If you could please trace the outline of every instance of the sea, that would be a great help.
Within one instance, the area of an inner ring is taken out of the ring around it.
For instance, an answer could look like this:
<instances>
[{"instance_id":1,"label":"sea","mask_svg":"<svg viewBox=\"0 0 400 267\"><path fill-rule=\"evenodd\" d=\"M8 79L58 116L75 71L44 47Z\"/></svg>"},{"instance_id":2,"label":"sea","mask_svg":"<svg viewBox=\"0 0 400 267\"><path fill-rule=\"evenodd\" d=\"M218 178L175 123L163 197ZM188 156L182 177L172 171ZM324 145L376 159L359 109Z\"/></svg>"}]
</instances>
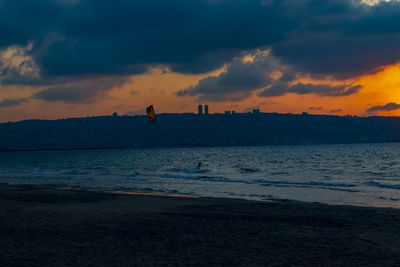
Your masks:
<instances>
[{"instance_id":1,"label":"sea","mask_svg":"<svg viewBox=\"0 0 400 267\"><path fill-rule=\"evenodd\" d=\"M144 149L98 150L0 152L0 183L32 185L43 185L55 187L101 191L136 192L174 194L181 194L191 196L246 199L250 200L288 202L316 202L329 204L400 208L400 143L386 143L382 144L352 144L273 146L229 147Z\"/></svg>"}]
</instances>

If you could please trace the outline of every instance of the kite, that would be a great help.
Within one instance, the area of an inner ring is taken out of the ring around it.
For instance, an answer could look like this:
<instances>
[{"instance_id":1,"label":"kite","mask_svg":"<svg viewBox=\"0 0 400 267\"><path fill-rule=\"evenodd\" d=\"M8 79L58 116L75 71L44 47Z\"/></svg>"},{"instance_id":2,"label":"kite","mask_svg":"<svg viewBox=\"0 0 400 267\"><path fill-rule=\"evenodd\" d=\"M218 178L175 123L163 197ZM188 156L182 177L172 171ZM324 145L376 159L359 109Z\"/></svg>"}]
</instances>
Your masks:
<instances>
[{"instance_id":1,"label":"kite","mask_svg":"<svg viewBox=\"0 0 400 267\"><path fill-rule=\"evenodd\" d=\"M156 120L155 112L153 107L151 104L150 106L146 108L147 115L149 120L150 120L150 122L154 123Z\"/></svg>"}]
</instances>

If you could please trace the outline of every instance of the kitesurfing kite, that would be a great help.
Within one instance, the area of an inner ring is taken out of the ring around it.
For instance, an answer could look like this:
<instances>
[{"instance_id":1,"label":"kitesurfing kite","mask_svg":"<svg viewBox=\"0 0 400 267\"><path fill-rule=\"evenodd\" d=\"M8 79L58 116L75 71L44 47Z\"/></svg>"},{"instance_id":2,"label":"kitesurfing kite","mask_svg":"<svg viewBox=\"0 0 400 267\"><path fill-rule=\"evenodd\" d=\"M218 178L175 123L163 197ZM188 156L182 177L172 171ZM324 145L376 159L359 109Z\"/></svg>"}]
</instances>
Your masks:
<instances>
[{"instance_id":1,"label":"kitesurfing kite","mask_svg":"<svg viewBox=\"0 0 400 267\"><path fill-rule=\"evenodd\" d=\"M153 106L154 105L150 105L150 106L146 108L147 115L149 120L150 120L150 122L154 123L156 120L155 112Z\"/></svg>"}]
</instances>

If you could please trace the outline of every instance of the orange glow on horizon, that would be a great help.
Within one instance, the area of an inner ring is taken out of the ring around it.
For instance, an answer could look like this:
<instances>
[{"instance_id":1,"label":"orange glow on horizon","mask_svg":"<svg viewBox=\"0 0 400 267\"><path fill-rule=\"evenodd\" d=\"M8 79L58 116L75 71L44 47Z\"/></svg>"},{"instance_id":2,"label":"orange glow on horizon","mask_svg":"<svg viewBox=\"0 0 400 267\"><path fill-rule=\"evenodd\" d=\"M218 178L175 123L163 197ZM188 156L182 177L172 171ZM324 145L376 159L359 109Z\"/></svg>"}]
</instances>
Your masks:
<instances>
[{"instance_id":1,"label":"orange glow on horizon","mask_svg":"<svg viewBox=\"0 0 400 267\"><path fill-rule=\"evenodd\" d=\"M310 78L303 78L298 81L305 83L321 83L333 85L344 84L359 84L364 87L357 93L349 96L331 97L322 97L314 94L300 95L294 94L265 98L256 96L262 89L256 91L249 97L241 101L212 102L206 101L198 101L196 97L180 97L176 95L177 91L197 84L199 80L209 76L216 76L225 69L221 69L211 73L199 75L186 75L169 72L165 73L162 69L154 68L150 73L132 76L129 82L118 88L113 89L99 96L91 102L79 103L46 102L39 100L32 99L20 106L2 108L0 114L0 121L3 122L37 118L42 119L54 119L72 117L80 117L104 115L111 115L114 111L121 115L126 114L145 114L145 108L149 105L153 105L157 113L171 113L196 112L198 104L209 104L210 113L222 113L226 110L234 110L238 112L245 112L257 107L263 112L294 113L307 112L311 114L354 115L375 115L364 113L367 109L373 106L382 105L392 102L400 104L400 64L383 67L378 73L365 75L353 80L341 81L336 81L331 78L324 80L314 80ZM40 88L32 89L25 87L10 87L0 92L0 99L24 97L29 98L33 92L40 90ZM400 109L391 111L377 111L379 116L400 116Z\"/></svg>"},{"instance_id":2,"label":"orange glow on horizon","mask_svg":"<svg viewBox=\"0 0 400 267\"><path fill-rule=\"evenodd\" d=\"M394 65L386 66L383 70L377 73L372 75L368 75L361 77L359 81L363 86L363 88L360 93L361 104L365 105L367 109L368 108L374 106L380 105L384 105L391 102L400 103L400 64L396 64ZM400 110L396 110L392 111L379 111L378 114L380 116L400 116Z\"/></svg>"}]
</instances>

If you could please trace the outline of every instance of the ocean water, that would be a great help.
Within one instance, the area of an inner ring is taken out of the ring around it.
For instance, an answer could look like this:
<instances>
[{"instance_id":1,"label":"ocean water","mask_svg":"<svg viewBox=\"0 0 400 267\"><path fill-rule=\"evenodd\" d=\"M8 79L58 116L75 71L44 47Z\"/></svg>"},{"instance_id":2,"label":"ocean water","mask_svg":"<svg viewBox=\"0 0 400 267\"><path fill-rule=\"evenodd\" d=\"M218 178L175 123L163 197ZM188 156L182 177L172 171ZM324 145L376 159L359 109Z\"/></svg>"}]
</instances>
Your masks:
<instances>
[{"instance_id":1,"label":"ocean water","mask_svg":"<svg viewBox=\"0 0 400 267\"><path fill-rule=\"evenodd\" d=\"M131 149L121 150L61 151L26 152L0 152L0 183L44 185L100 190L107 190L176 193L200 196L238 198L269 201L285 201L318 202L329 204L337 204L400 208L400 143L384 144L309 145L301 146L220 147L210 148ZM198 162L202 162L201 168L197 169Z\"/></svg>"}]
</instances>

